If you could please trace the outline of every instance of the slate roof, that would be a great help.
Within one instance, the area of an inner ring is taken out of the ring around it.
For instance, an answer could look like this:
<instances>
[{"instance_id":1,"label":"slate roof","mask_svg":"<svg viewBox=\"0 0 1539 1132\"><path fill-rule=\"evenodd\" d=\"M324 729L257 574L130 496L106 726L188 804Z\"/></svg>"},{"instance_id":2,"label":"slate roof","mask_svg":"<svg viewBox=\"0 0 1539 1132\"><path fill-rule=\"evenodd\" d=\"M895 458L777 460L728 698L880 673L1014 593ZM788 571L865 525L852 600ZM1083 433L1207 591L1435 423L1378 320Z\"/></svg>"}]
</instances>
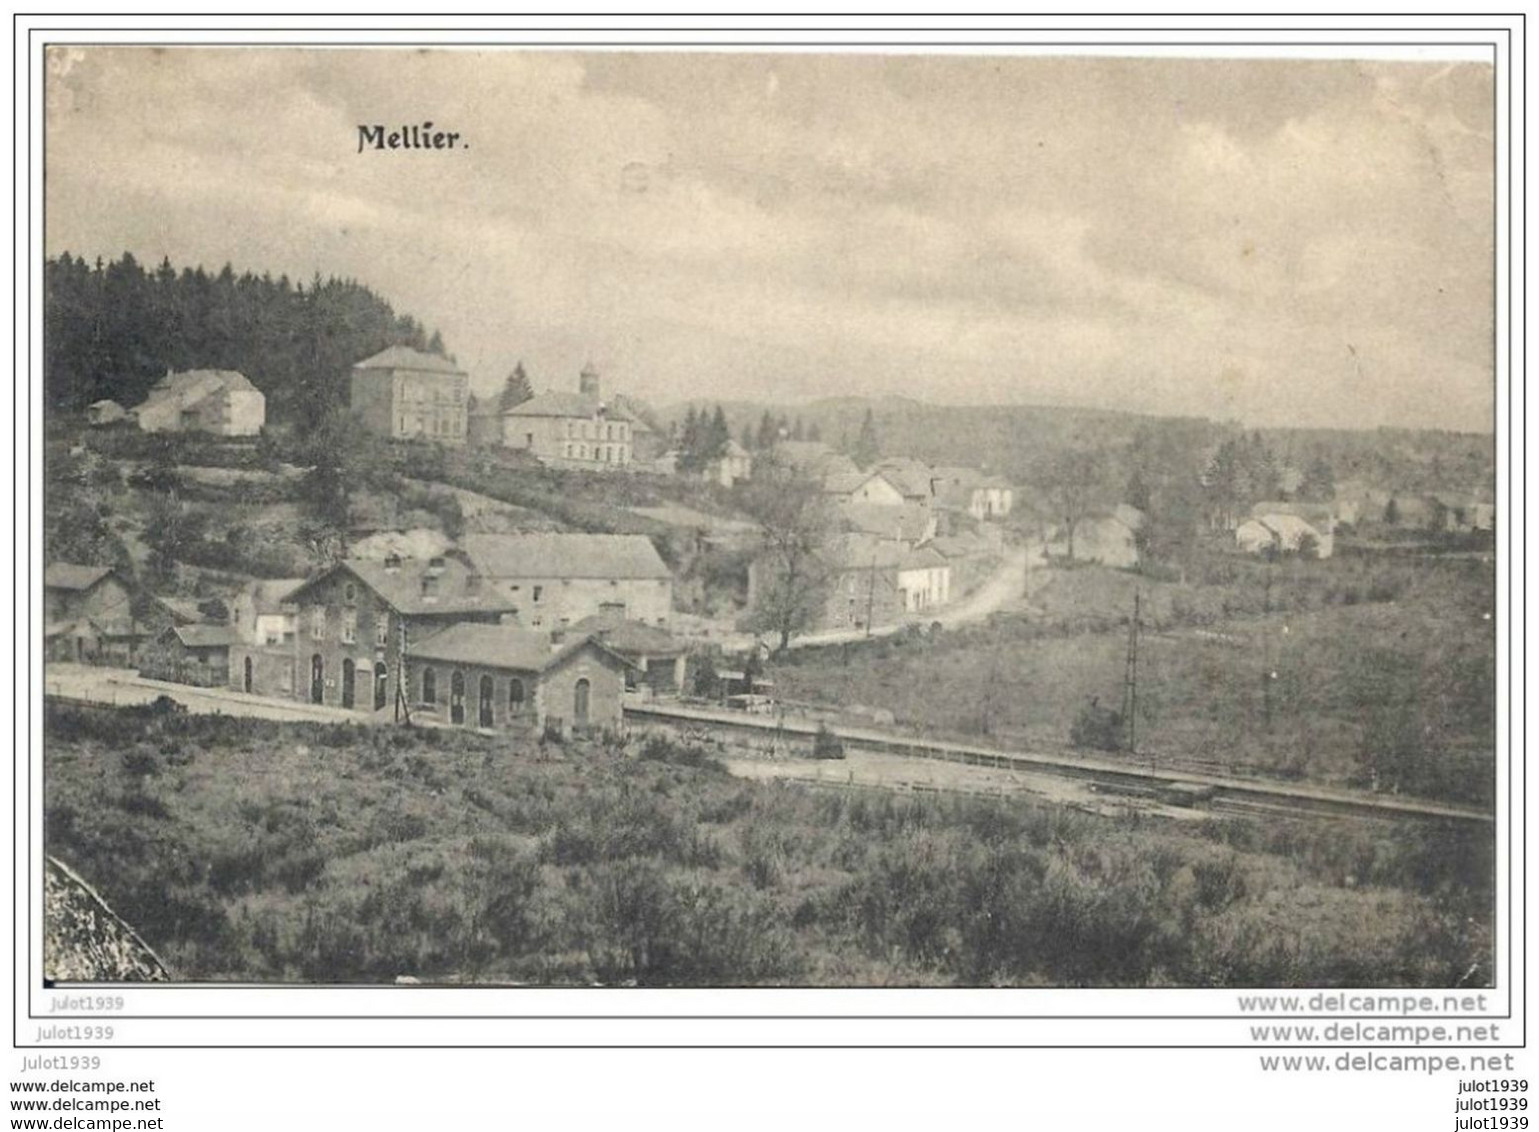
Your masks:
<instances>
[{"instance_id":1,"label":"slate roof","mask_svg":"<svg viewBox=\"0 0 1539 1132\"><path fill-rule=\"evenodd\" d=\"M929 525L925 511L909 506L874 503L846 503L839 507L838 514L850 529L866 533L913 542L923 538Z\"/></svg>"},{"instance_id":2,"label":"slate roof","mask_svg":"<svg viewBox=\"0 0 1539 1132\"><path fill-rule=\"evenodd\" d=\"M289 601L291 597L307 580L303 578L292 578L288 579L268 579L251 582L243 589L251 596L254 605L258 611L271 611Z\"/></svg>"},{"instance_id":3,"label":"slate roof","mask_svg":"<svg viewBox=\"0 0 1539 1132\"><path fill-rule=\"evenodd\" d=\"M618 579L671 579L671 574L648 537L640 535L561 533L508 534L472 533L461 539L461 545L483 575L498 578L532 578L555 577Z\"/></svg>"},{"instance_id":4,"label":"slate roof","mask_svg":"<svg viewBox=\"0 0 1539 1132\"><path fill-rule=\"evenodd\" d=\"M233 628L225 625L201 624L175 626L167 632L173 633L185 648L226 647L238 643L240 638Z\"/></svg>"},{"instance_id":5,"label":"slate roof","mask_svg":"<svg viewBox=\"0 0 1539 1132\"><path fill-rule=\"evenodd\" d=\"M617 652L627 656L643 655L657 657L677 656L687 651L686 647L665 630L635 620L607 618L602 615L594 615L577 622L572 628L573 633L597 638Z\"/></svg>"},{"instance_id":6,"label":"slate roof","mask_svg":"<svg viewBox=\"0 0 1539 1132\"><path fill-rule=\"evenodd\" d=\"M46 564L44 582L45 588L78 591L87 591L112 572L110 567L88 566L59 562Z\"/></svg>"},{"instance_id":7,"label":"slate roof","mask_svg":"<svg viewBox=\"0 0 1539 1132\"><path fill-rule=\"evenodd\" d=\"M591 421L601 410L605 410L605 419L637 424L635 416L619 401L607 402L602 398L580 392L564 391L549 391L535 396L505 411L503 416L577 418Z\"/></svg>"},{"instance_id":8,"label":"slate roof","mask_svg":"<svg viewBox=\"0 0 1539 1132\"><path fill-rule=\"evenodd\" d=\"M145 401L136 407L135 412L168 401L175 402L185 409L218 392L256 391L256 387L241 373L231 370L209 370L205 369L168 373L154 384L148 392Z\"/></svg>"},{"instance_id":9,"label":"slate roof","mask_svg":"<svg viewBox=\"0 0 1539 1132\"><path fill-rule=\"evenodd\" d=\"M424 353L402 346L393 346L354 364L353 369L372 369L389 370L398 369L449 374L464 374L454 363L438 355Z\"/></svg>"},{"instance_id":10,"label":"slate roof","mask_svg":"<svg viewBox=\"0 0 1539 1132\"><path fill-rule=\"evenodd\" d=\"M423 593L423 580L431 570L430 559L403 559L393 570L382 560L347 560L309 580L291 595L289 600L302 602L305 590L329 578L339 570L349 572L376 595L402 615L440 615L511 612L515 606L484 582L472 588L469 584L472 570L458 557L446 556L431 594Z\"/></svg>"},{"instance_id":11,"label":"slate roof","mask_svg":"<svg viewBox=\"0 0 1539 1132\"><path fill-rule=\"evenodd\" d=\"M511 625L493 624L457 623L414 645L410 653L414 659L491 667L528 672L542 672L590 644L630 665L628 660L588 635L577 636L556 647L547 633Z\"/></svg>"}]
</instances>

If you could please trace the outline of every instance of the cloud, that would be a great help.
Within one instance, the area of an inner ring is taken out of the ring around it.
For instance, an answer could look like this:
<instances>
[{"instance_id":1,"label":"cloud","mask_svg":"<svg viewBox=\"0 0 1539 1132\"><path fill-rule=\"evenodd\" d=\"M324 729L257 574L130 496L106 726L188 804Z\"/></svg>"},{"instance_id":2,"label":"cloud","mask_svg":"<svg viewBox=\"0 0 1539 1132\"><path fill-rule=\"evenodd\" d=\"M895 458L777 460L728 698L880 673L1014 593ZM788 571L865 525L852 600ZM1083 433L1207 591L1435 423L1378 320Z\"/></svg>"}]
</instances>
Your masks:
<instances>
[{"instance_id":1,"label":"cloud","mask_svg":"<svg viewBox=\"0 0 1539 1132\"><path fill-rule=\"evenodd\" d=\"M617 383L645 396L789 396L893 390L943 400L1044 400L1238 417L1260 423L1486 425L1491 397L1491 70L1477 66L845 55L372 50L169 50L86 48L49 70L48 249L97 256L132 250L143 259L358 277L443 334L485 389L523 357L541 384L566 385L589 356L601 360ZM431 121L462 133L466 146L451 153L357 153L357 126ZM1361 353L1361 369L1342 366L1348 341Z\"/></svg>"}]
</instances>

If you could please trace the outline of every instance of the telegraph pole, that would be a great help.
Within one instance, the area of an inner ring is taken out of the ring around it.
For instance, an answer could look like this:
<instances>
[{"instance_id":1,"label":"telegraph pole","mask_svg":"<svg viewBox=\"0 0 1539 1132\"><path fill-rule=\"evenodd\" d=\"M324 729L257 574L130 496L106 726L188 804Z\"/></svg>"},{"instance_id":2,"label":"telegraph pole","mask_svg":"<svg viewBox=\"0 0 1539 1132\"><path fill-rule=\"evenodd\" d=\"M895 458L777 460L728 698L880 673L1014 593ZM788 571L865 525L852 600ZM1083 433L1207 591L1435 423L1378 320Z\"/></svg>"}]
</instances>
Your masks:
<instances>
[{"instance_id":1,"label":"telegraph pole","mask_svg":"<svg viewBox=\"0 0 1539 1132\"><path fill-rule=\"evenodd\" d=\"M1141 602L1141 592L1135 588L1135 599L1126 657L1123 708L1126 731L1127 748L1130 755L1136 755L1137 665L1137 649Z\"/></svg>"}]
</instances>

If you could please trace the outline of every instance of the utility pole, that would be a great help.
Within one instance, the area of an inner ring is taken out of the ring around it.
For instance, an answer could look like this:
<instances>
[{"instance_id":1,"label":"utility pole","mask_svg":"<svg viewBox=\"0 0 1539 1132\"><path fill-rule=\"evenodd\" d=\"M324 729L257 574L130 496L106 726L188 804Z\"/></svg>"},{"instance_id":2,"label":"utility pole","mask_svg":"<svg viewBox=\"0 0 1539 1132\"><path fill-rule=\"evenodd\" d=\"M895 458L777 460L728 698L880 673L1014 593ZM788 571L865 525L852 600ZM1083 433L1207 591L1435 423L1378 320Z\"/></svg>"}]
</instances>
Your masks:
<instances>
[{"instance_id":1,"label":"utility pole","mask_svg":"<svg viewBox=\"0 0 1539 1132\"><path fill-rule=\"evenodd\" d=\"M1141 592L1135 588L1135 603L1130 628L1126 659L1123 704L1123 715L1126 731L1127 749L1130 755L1136 755L1137 666L1137 649L1141 602Z\"/></svg>"},{"instance_id":2,"label":"utility pole","mask_svg":"<svg viewBox=\"0 0 1539 1132\"><path fill-rule=\"evenodd\" d=\"M397 723L403 721L409 726L411 722L409 699L407 692L408 681L407 660L408 645L406 620L402 618L400 623L398 668L397 669L397 695L395 705L395 716Z\"/></svg>"},{"instance_id":3,"label":"utility pole","mask_svg":"<svg viewBox=\"0 0 1539 1132\"><path fill-rule=\"evenodd\" d=\"M1272 727L1273 710L1272 705L1272 690L1273 676L1270 631L1272 572L1269 563L1265 569L1263 621L1262 627L1263 647L1263 706L1265 731L1270 734Z\"/></svg>"},{"instance_id":4,"label":"utility pole","mask_svg":"<svg viewBox=\"0 0 1539 1132\"><path fill-rule=\"evenodd\" d=\"M865 636L869 638L872 634L872 620L874 609L874 592L876 579L877 565L877 554L873 551L868 590L868 602L867 615L865 621Z\"/></svg>"}]
</instances>

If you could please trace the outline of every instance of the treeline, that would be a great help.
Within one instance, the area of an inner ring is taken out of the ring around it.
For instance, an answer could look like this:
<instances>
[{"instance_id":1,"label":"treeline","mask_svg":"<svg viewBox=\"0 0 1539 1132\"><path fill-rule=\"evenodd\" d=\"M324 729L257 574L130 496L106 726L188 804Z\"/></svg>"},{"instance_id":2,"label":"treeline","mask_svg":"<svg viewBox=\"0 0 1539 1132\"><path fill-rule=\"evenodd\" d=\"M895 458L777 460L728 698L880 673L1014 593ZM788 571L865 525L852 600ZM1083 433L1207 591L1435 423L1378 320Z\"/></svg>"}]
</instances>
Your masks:
<instances>
[{"instance_id":1,"label":"treeline","mask_svg":"<svg viewBox=\"0 0 1539 1132\"><path fill-rule=\"evenodd\" d=\"M356 281L316 276L309 285L292 283L287 276L237 274L228 263L215 275L200 267L176 269L167 258L151 272L128 253L113 262L91 264L67 252L44 263L44 379L47 408L53 412L78 412L99 399L111 399L129 408L143 401L152 385L169 370L232 369L243 373L266 395L268 420L303 423L322 419L329 411L346 404L348 370L355 362L394 344L443 354L442 339Z\"/></svg>"}]
</instances>

